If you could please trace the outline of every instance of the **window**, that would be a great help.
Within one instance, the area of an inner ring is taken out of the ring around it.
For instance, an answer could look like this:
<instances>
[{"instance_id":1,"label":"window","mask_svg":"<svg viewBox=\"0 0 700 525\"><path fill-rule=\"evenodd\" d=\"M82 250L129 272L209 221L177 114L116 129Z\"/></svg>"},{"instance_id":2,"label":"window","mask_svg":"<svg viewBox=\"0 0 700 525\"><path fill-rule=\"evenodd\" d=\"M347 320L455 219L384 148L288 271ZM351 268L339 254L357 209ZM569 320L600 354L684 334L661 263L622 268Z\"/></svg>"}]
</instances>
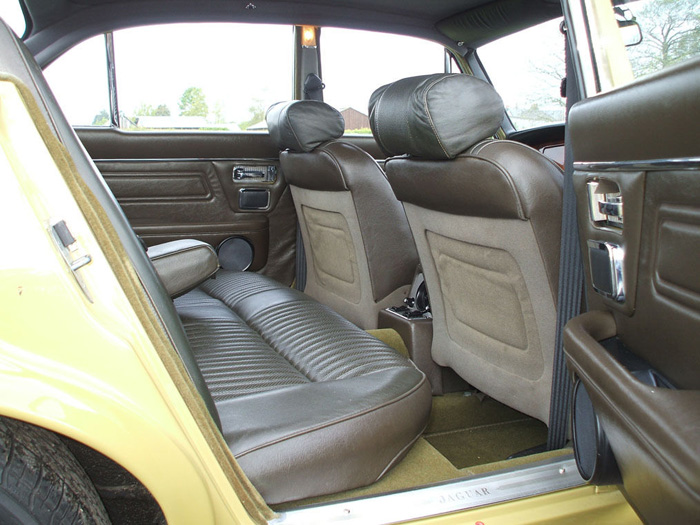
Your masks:
<instances>
[{"instance_id":1,"label":"window","mask_svg":"<svg viewBox=\"0 0 700 525\"><path fill-rule=\"evenodd\" d=\"M109 103L109 95L107 77L107 65L105 47L105 39L103 35L99 35L83 42L73 48L56 60L45 69L44 74L66 117L73 126L109 126L110 122Z\"/></svg>"},{"instance_id":2,"label":"window","mask_svg":"<svg viewBox=\"0 0 700 525\"><path fill-rule=\"evenodd\" d=\"M573 28L579 39L590 42L590 46L579 48L584 87L587 96L617 88L641 77L700 55L700 4L695 0L638 0L615 2L615 5L587 0L572 11Z\"/></svg>"},{"instance_id":3,"label":"window","mask_svg":"<svg viewBox=\"0 0 700 525\"><path fill-rule=\"evenodd\" d=\"M646 75L691 58L700 54L700 4L695 0L640 0L621 6L622 16L628 19L635 19L640 26L642 41L638 44L626 48L635 78Z\"/></svg>"},{"instance_id":4,"label":"window","mask_svg":"<svg viewBox=\"0 0 700 525\"><path fill-rule=\"evenodd\" d=\"M270 104L292 98L292 56L293 32L290 26L223 24L178 24L141 27L115 31L113 35L118 105L121 128L128 130L222 130L231 131L264 129L264 112ZM105 39L100 35L67 52L46 70L47 77L72 125L109 125Z\"/></svg>"},{"instance_id":5,"label":"window","mask_svg":"<svg viewBox=\"0 0 700 525\"><path fill-rule=\"evenodd\" d=\"M444 48L438 44L412 37L353 30L323 27L321 34L321 59L324 88L324 101L342 112L346 121L346 133L370 133L367 114L369 99L374 90L381 86L409 76L444 72Z\"/></svg>"},{"instance_id":6,"label":"window","mask_svg":"<svg viewBox=\"0 0 700 525\"><path fill-rule=\"evenodd\" d=\"M0 16L19 37L23 36L26 30L26 21L19 0L3 0L0 4Z\"/></svg>"},{"instance_id":7,"label":"window","mask_svg":"<svg viewBox=\"0 0 700 525\"><path fill-rule=\"evenodd\" d=\"M565 45L564 36L559 29L561 19L549 21L505 37L481 47L476 51L492 83L503 99L507 113L515 129L526 129L564 121L566 101L561 96L561 82L565 75Z\"/></svg>"},{"instance_id":8,"label":"window","mask_svg":"<svg viewBox=\"0 0 700 525\"><path fill-rule=\"evenodd\" d=\"M254 130L264 124L264 113L272 103L292 98L293 31L291 27L236 24L178 24L176 25L143 27L114 32L119 104L123 128L130 129L176 128L181 129Z\"/></svg>"}]
</instances>

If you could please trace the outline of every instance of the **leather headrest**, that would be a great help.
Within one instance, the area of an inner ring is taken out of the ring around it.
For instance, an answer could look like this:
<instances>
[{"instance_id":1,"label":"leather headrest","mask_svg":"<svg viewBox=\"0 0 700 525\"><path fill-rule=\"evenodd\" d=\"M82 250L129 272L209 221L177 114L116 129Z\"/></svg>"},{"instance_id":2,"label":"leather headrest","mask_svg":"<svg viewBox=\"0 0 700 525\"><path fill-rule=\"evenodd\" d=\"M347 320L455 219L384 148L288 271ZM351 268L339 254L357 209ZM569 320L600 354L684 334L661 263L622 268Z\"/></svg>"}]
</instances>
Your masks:
<instances>
[{"instance_id":1,"label":"leather headrest","mask_svg":"<svg viewBox=\"0 0 700 525\"><path fill-rule=\"evenodd\" d=\"M435 160L452 159L478 142L493 135L499 128L504 116L503 102L492 86L483 80L464 74L435 74L407 78L379 88L371 95L369 109L370 125L375 138L381 149L389 156L406 154Z\"/></svg>"},{"instance_id":2,"label":"leather headrest","mask_svg":"<svg viewBox=\"0 0 700 525\"><path fill-rule=\"evenodd\" d=\"M280 150L290 150L300 152L309 152L324 142L341 137L344 132L345 124L344 119L338 111L324 102L309 100L302 101L280 102L273 105L267 110L266 117L269 133L272 139L278 146Z\"/></svg>"}]
</instances>

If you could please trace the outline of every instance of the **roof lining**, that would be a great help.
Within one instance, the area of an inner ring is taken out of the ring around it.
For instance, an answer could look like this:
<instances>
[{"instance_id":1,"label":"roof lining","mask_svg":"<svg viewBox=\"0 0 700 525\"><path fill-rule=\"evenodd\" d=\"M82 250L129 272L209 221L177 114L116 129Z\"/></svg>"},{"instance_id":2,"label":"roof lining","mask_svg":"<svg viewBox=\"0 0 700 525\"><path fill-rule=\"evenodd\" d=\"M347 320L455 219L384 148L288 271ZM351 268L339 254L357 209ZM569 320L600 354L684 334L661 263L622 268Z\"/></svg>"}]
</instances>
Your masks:
<instances>
[{"instance_id":1,"label":"roof lining","mask_svg":"<svg viewBox=\"0 0 700 525\"><path fill-rule=\"evenodd\" d=\"M558 1L546 0L495 0L439 21L436 25L437 30L447 37L455 41L461 41L472 49L505 36L543 22L562 16L561 6Z\"/></svg>"},{"instance_id":2,"label":"roof lining","mask_svg":"<svg viewBox=\"0 0 700 525\"><path fill-rule=\"evenodd\" d=\"M194 0L24 0L32 21L33 28L25 42L43 68L71 47L92 36L106 32L130 27L166 23L201 22L227 22L325 26L377 31L414 36L434 41L462 55L472 48L505 35L560 15L561 9L558 0L446 0L435 3L416 0L252 0L256 8L246 10L247 0L209 0L205 2Z\"/></svg>"}]
</instances>

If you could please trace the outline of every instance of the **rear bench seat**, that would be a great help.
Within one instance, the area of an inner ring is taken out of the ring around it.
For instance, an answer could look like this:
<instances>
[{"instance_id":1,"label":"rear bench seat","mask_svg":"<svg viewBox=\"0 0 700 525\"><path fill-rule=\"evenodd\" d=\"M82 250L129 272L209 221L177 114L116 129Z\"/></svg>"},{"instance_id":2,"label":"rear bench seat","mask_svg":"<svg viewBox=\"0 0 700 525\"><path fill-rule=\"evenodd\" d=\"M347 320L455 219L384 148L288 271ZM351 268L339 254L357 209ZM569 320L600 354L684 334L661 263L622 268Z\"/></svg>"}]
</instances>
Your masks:
<instances>
[{"instance_id":1,"label":"rear bench seat","mask_svg":"<svg viewBox=\"0 0 700 525\"><path fill-rule=\"evenodd\" d=\"M220 271L193 291L183 293L215 271L218 265L212 250L189 240L149 250L150 261L114 198L57 105L36 62L19 38L0 20L0 46L8 52L0 57L0 70L21 82L25 101L34 101L47 133L46 140L58 140L69 153L76 169L91 196L104 212L136 272L205 403L246 473L270 504L338 491L372 483L401 458L423 430L430 410L430 389L423 374L391 349L308 297L257 274ZM170 297L185 293L174 300L190 341L188 343Z\"/></svg>"},{"instance_id":2,"label":"rear bench seat","mask_svg":"<svg viewBox=\"0 0 700 525\"><path fill-rule=\"evenodd\" d=\"M430 387L424 375L413 364L386 345L306 295L258 274L220 270L215 276L190 292L174 300L196 360L218 411L224 437L241 466L268 503L277 503L364 486L377 480L404 456L423 431L428 419L431 403Z\"/></svg>"}]
</instances>

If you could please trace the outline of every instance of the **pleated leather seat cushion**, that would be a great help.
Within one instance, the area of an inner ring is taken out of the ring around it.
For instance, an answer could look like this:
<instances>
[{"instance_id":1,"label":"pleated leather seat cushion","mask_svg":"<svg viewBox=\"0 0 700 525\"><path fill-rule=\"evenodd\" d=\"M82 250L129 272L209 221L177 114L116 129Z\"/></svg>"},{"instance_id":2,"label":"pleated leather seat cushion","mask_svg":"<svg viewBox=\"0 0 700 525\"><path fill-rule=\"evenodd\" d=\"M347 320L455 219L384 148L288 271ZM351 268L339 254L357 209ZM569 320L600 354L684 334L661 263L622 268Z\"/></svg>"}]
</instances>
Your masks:
<instances>
[{"instance_id":1,"label":"pleated leather seat cushion","mask_svg":"<svg viewBox=\"0 0 700 525\"><path fill-rule=\"evenodd\" d=\"M232 451L248 476L270 504L335 492L369 484L375 481L404 456L426 426L431 404L430 387L424 375L407 359L326 307L305 295L258 274L220 270L210 281L174 301L197 361L217 408L224 435Z\"/></svg>"}]
</instances>

